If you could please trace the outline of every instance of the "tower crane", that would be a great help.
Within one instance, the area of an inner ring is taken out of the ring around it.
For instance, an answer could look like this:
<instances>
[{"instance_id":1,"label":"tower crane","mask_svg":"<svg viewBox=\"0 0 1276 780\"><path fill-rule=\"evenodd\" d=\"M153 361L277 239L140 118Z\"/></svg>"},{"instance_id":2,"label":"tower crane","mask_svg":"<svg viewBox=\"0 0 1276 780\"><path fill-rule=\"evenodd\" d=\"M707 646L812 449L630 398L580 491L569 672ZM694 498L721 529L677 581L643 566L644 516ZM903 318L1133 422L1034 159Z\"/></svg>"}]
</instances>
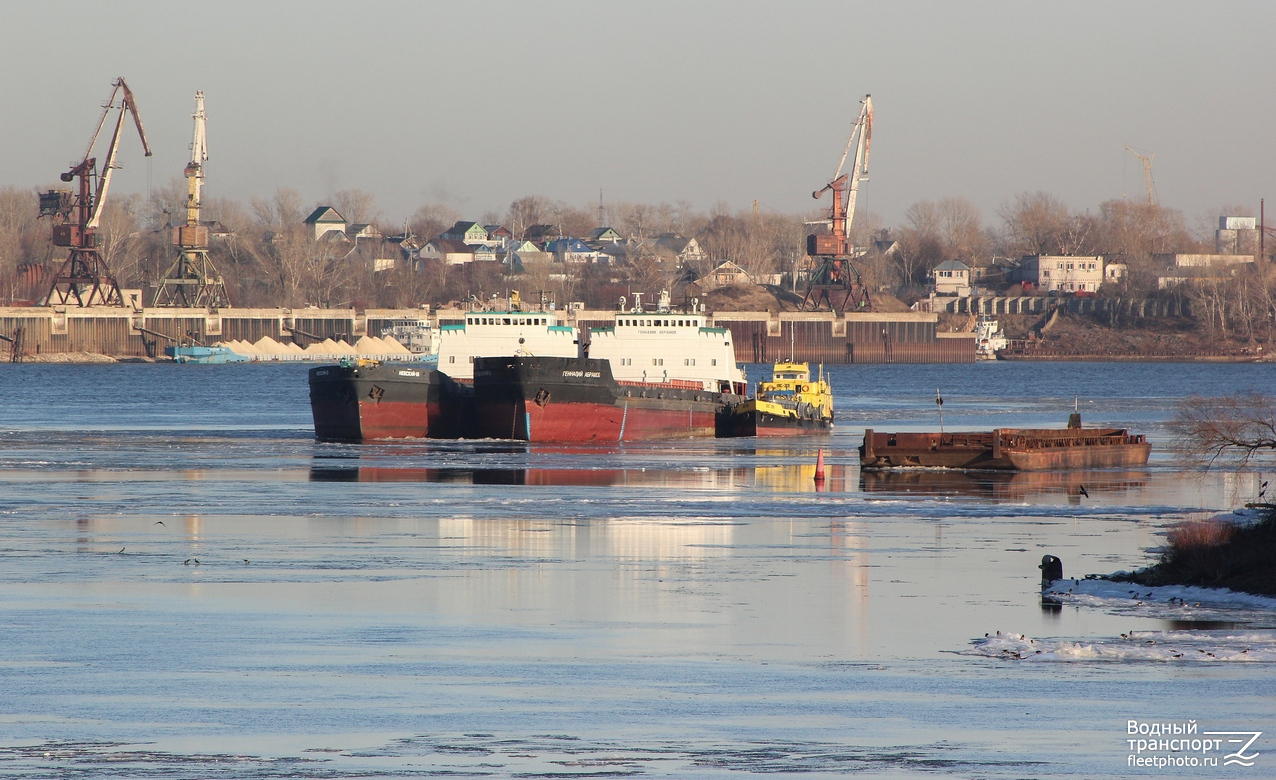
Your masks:
<instances>
[{"instance_id":1,"label":"tower crane","mask_svg":"<svg viewBox=\"0 0 1276 780\"><path fill-rule=\"evenodd\" d=\"M861 102L861 109L853 125L846 147L832 179L822 188L812 194L817 200L827 191L832 191L832 202L828 218L822 221L828 228L828 233L808 235L807 253L817 265L811 276L802 308L816 310L825 305L834 312L839 308L833 296L841 297L840 306L844 312L849 306L865 312L871 308L868 292L852 262L853 249L850 234L860 182L868 180L868 164L873 118L871 95L866 95ZM849 173L843 173L848 157L852 159Z\"/></svg>"},{"instance_id":2,"label":"tower crane","mask_svg":"<svg viewBox=\"0 0 1276 780\"><path fill-rule=\"evenodd\" d=\"M78 191L51 190L39 196L41 217L48 216L57 220L52 232L54 246L69 247L69 256L55 277L44 303L50 306L73 304L80 307L99 305L122 306L123 300L117 283L99 250L98 230L113 171L117 168L116 159L126 114L130 114L138 131L145 155L149 157L151 153L133 94L121 76L116 81L82 161L60 176L64 183L79 179ZM118 115L100 173L92 151L112 110L118 110Z\"/></svg>"},{"instance_id":3,"label":"tower crane","mask_svg":"<svg viewBox=\"0 0 1276 780\"><path fill-rule=\"evenodd\" d=\"M1157 199L1153 180L1151 167L1156 153L1142 153L1127 144L1125 148L1139 158L1142 164L1147 205L1152 206L1157 204Z\"/></svg>"},{"instance_id":4,"label":"tower crane","mask_svg":"<svg viewBox=\"0 0 1276 780\"><path fill-rule=\"evenodd\" d=\"M206 141L204 98L203 92L198 90L195 94L196 110L192 116L194 123L190 162L186 165L184 174L188 182L185 224L172 227L172 243L179 248L178 256L159 281L152 305L158 307L208 307L212 309L230 306L224 282L209 258L209 228L200 222L200 212L205 163L208 159Z\"/></svg>"}]
</instances>

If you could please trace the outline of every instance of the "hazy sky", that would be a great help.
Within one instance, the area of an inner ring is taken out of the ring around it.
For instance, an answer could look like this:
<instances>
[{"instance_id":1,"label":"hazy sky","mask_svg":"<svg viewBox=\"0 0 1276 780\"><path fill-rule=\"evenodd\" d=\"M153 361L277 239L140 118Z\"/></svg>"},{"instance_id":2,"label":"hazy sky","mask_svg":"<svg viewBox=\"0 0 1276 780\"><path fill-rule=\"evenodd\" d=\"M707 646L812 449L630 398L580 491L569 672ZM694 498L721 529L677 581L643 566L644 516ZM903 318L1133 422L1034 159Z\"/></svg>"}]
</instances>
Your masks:
<instances>
[{"instance_id":1,"label":"hazy sky","mask_svg":"<svg viewBox=\"0 0 1276 780\"><path fill-rule=\"evenodd\" d=\"M1140 162L1123 145L1155 152L1154 175L1162 204L1183 210L1191 223L1225 203L1257 207L1276 166L1276 103L1271 96L1276 3L1104 2L1035 3L879 2L335 2L109 2L0 4L0 66L4 73L0 136L0 185L49 186L82 155L114 77L124 75L136 94L155 157L144 162L134 130L125 130L123 163L112 186L139 192L171 182L188 160L194 91L205 91L209 142L206 194L244 199L294 186L311 206L341 188L371 191L386 221L402 221L424 202L442 202L475 219L529 193L586 205L606 201L689 202L699 209L753 207L795 214L817 205L809 195L832 175L863 94L872 92L876 114L871 161L860 202L893 225L916 200L964 195L993 223L999 206L1017 192L1047 190L1077 209L1094 209L1107 198L1144 197Z\"/></svg>"}]
</instances>

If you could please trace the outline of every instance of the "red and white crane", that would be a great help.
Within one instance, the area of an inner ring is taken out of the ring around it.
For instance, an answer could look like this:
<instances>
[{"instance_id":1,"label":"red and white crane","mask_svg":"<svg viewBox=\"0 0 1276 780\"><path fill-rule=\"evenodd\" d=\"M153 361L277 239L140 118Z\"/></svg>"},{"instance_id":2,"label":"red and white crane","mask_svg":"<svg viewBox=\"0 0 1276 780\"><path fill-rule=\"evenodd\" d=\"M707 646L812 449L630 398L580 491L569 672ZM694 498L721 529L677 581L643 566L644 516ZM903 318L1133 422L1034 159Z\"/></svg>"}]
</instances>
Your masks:
<instances>
[{"instance_id":1,"label":"red and white crane","mask_svg":"<svg viewBox=\"0 0 1276 780\"><path fill-rule=\"evenodd\" d=\"M844 311L850 308L866 312L871 306L868 293L851 261L854 254L850 234L860 182L868 180L868 160L871 142L873 115L871 95L866 95L861 102L861 110L853 125L846 147L832 179L822 188L812 194L818 200L827 190L832 192L832 202L827 220L828 232L808 235L807 253L817 265L812 273L802 307L817 309L826 304L834 312L839 306L833 297L840 297L840 309ZM850 173L842 173L849 156L852 164Z\"/></svg>"},{"instance_id":2,"label":"red and white crane","mask_svg":"<svg viewBox=\"0 0 1276 780\"><path fill-rule=\"evenodd\" d=\"M45 301L50 306L74 305L84 307L97 305L122 306L123 302L118 284L99 251L98 231L113 171L118 167L116 160L126 114L131 115L138 131L146 157L152 156L133 94L122 76L114 82L112 91L82 161L60 176L64 183L79 179L78 191L52 190L40 195L40 216L50 216L60 221L53 227L53 244L70 248L69 256L54 279ZM93 152L102 130L114 109L118 114L100 173Z\"/></svg>"}]
</instances>

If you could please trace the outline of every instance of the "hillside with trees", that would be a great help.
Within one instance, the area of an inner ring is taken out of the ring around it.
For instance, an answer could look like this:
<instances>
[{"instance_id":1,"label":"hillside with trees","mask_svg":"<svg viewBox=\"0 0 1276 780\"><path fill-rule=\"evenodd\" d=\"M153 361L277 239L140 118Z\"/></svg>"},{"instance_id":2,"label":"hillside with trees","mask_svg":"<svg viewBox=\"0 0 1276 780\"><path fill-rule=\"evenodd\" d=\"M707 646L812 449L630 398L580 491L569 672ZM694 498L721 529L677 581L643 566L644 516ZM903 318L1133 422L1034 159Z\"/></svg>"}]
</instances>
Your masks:
<instances>
[{"instance_id":1,"label":"hillside with trees","mask_svg":"<svg viewBox=\"0 0 1276 780\"><path fill-rule=\"evenodd\" d=\"M355 190L335 192L318 204L305 203L297 191L282 187L272 194L245 202L206 197L202 213L214 235L211 256L224 277L233 305L244 307L409 307L488 299L518 289L526 299L543 290L559 302L580 301L591 307L610 307L635 290L650 297L663 289L709 293L717 270L729 263L749 282L801 294L811 265L804 246L824 213L786 214L718 208L703 213L687 203L612 203L605 208L576 206L539 196L519 197L502 213L463 215L440 203L424 203L401 225L387 223L371 193ZM913 203L899 225L887 226L873 213L857 214L852 239L861 255L856 263L869 289L911 305L929 296L937 264L957 259L974 269L990 268L997 260L1037 255L1100 256L1127 269L1123 277L1096 290L1098 298L1175 298L1191 313L1191 328L1212 337L1253 344L1271 342L1276 324L1276 277L1266 257L1167 282L1167 257L1215 253L1213 225L1218 215L1252 215L1252 210L1224 206L1190 224L1178 210L1127 200L1112 200L1078 213L1047 192L1009 196L991 221L961 196ZM124 288L150 290L175 256L167 228L183 211L185 185L178 181L145 197L121 194L107 204L101 226L103 256ZM36 189L0 187L0 305L32 305L43 293L42 286L64 257L51 243L51 223L36 218ZM468 259L436 248L445 232L468 219L503 236L491 252ZM331 206L358 235L320 234L305 220L317 205ZM1005 284L987 292L998 295L1035 294L1030 288ZM612 228L610 240L595 240L602 228Z\"/></svg>"}]
</instances>

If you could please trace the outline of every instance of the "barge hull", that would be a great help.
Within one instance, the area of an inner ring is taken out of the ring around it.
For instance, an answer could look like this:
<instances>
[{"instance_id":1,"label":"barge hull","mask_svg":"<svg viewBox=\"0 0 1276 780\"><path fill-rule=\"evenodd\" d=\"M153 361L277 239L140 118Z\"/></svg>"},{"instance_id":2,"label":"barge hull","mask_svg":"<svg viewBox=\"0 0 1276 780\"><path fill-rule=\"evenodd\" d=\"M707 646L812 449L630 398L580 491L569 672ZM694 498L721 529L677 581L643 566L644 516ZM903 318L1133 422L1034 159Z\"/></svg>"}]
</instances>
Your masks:
<instances>
[{"instance_id":1,"label":"barge hull","mask_svg":"<svg viewBox=\"0 0 1276 780\"><path fill-rule=\"evenodd\" d=\"M1142 435L1131 434L1125 429L1071 429L998 429L990 432L956 433L882 433L866 430L860 453L861 469L904 468L937 468L1041 471L1146 466L1150 453L1150 445Z\"/></svg>"}]
</instances>

